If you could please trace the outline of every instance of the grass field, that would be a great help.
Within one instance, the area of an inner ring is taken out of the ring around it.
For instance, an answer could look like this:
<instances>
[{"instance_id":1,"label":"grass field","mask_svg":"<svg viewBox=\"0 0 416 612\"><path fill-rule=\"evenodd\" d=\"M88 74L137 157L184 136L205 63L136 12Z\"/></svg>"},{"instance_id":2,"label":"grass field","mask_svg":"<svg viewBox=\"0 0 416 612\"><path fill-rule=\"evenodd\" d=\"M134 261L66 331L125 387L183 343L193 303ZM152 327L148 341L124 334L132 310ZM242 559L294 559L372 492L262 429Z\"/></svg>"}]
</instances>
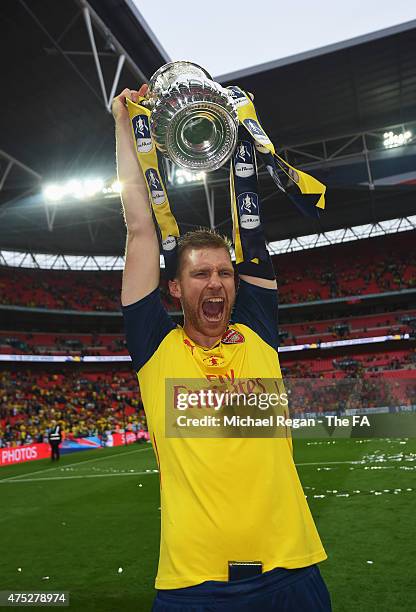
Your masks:
<instances>
[{"instance_id":1,"label":"grass field","mask_svg":"<svg viewBox=\"0 0 416 612\"><path fill-rule=\"evenodd\" d=\"M61 590L70 592L70 609L79 611L146 612L150 610L154 594L153 585L159 551L159 487L155 461L149 444L91 451L63 456L57 465L45 460L0 468L0 505L1 551L0 590ZM338 439L338 440L295 441L295 458L304 488L329 558L320 566L332 596L334 612L409 612L416 609L415 564L415 495L416 439L367 440Z\"/></svg>"}]
</instances>

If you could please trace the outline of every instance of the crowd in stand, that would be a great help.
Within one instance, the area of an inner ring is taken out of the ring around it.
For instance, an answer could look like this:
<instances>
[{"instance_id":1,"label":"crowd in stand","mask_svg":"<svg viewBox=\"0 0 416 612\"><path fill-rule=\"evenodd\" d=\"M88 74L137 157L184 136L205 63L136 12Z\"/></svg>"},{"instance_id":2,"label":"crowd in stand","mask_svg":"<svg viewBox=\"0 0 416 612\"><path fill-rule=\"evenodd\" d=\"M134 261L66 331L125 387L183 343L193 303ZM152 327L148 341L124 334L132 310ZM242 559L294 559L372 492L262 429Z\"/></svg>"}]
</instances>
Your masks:
<instances>
[{"instance_id":1,"label":"crowd in stand","mask_svg":"<svg viewBox=\"0 0 416 612\"><path fill-rule=\"evenodd\" d=\"M108 433L126 430L137 431L147 427L135 376L132 371L113 373L105 371L89 373L34 371L20 368L16 371L6 370L0 374L0 446L12 446L47 440L48 430L53 419L60 424L67 438L97 436L104 439ZM412 246L413 234L395 236L363 241L310 251L287 254L274 258L278 279L280 304L293 303L402 290L416 287L416 253ZM307 397L309 409L316 410L391 404L400 400L416 403L415 385L409 390L403 382L408 372L416 370L416 350L400 348L396 351L365 353L334 358L322 357L323 351L309 359L294 359L290 353L282 361L282 374L289 380L306 378L318 381L334 381L339 392L332 391L324 398L318 388L311 385L295 409L303 411ZM0 266L0 304L50 309L92 311L120 311L121 272L76 272L4 268ZM319 341L416 332L416 313L405 311L282 325L279 329L282 345L310 343L319 345ZM0 331L0 353L56 354L77 356L90 355L128 355L124 337L120 334L67 334L12 332ZM339 389L339 380L365 381L360 399L356 406ZM161 281L161 294L166 307L171 311L180 311L180 304L169 295L166 280ZM387 373L394 376L393 383L382 377Z\"/></svg>"},{"instance_id":2,"label":"crowd in stand","mask_svg":"<svg viewBox=\"0 0 416 612\"><path fill-rule=\"evenodd\" d=\"M345 378L336 381L328 379L322 379L311 382L310 380L294 379L286 381L286 389L290 391L290 408L292 412L303 413L335 413L339 415L344 414L346 410L360 410L364 408L374 408L416 405L416 383L405 379L399 380L391 380L379 378L375 379L356 375L356 378Z\"/></svg>"},{"instance_id":3,"label":"crowd in stand","mask_svg":"<svg viewBox=\"0 0 416 612\"><path fill-rule=\"evenodd\" d=\"M7 370L0 373L0 446L12 446L47 441L47 434L52 420L56 420L61 426L67 438L77 438L89 436L105 437L108 433L127 430L135 431L146 430L146 422L135 375L132 371L121 373L102 372L77 374L73 372L41 373L28 370L11 371ZM349 364L328 363L328 368L313 370L317 360L311 361L293 361L282 365L282 372L288 384L295 379L308 379L306 388L315 391L303 397L311 399L310 408L330 410L342 406L353 407L349 396L349 404L344 406L339 384L340 379L360 380L365 382L355 407L387 404L401 399L402 403L408 403L410 391L403 391L407 379L385 378L378 375L376 380L371 378L376 370L392 376L396 370L416 367L416 354L414 350L383 355L352 356L348 358ZM340 374L335 387L327 387L325 402L319 387L314 387L311 381L330 383L334 376L334 368ZM411 386L414 402L416 405L416 377ZM293 408L302 411L305 405L294 402ZM374 366L375 359L383 365Z\"/></svg>"},{"instance_id":4,"label":"crowd in stand","mask_svg":"<svg viewBox=\"0 0 416 612\"><path fill-rule=\"evenodd\" d=\"M137 380L132 372L118 373L102 372L93 374L57 373L38 373L28 370L4 371L0 373L0 447L47 441L47 433L53 419L61 425L67 439L91 436L104 437L107 433L127 430L136 431L147 427L137 385Z\"/></svg>"}]
</instances>

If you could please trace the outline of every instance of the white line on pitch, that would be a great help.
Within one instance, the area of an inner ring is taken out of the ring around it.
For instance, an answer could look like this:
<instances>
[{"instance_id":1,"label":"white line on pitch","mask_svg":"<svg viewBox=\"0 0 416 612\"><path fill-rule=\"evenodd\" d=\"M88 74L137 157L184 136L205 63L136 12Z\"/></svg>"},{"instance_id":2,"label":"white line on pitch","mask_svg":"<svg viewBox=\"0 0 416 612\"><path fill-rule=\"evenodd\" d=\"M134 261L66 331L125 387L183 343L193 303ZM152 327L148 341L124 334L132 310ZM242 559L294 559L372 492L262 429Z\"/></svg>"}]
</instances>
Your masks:
<instances>
[{"instance_id":1,"label":"white line on pitch","mask_svg":"<svg viewBox=\"0 0 416 612\"><path fill-rule=\"evenodd\" d=\"M48 472L52 470L58 470L79 465L102 460L109 459L120 456L124 457L125 456L131 454L145 451L149 450L153 447L149 445L147 448L136 449L128 452L122 453L116 453L96 458L88 459L84 461L81 461L70 464L65 464L62 466L55 466L41 470L39 470L32 472L2 479L0 479L0 482L14 480L23 478L28 475L31 475Z\"/></svg>"},{"instance_id":2,"label":"white line on pitch","mask_svg":"<svg viewBox=\"0 0 416 612\"><path fill-rule=\"evenodd\" d=\"M350 460L348 461L334 461L318 462L296 463L296 466L313 466L326 465L347 464L356 464L358 465L367 463L366 461L358 460Z\"/></svg>"},{"instance_id":3,"label":"white line on pitch","mask_svg":"<svg viewBox=\"0 0 416 612\"><path fill-rule=\"evenodd\" d=\"M23 482L45 482L61 480L79 479L104 477L125 476L149 475L159 473L152 471L148 472L138 471L140 472L119 473L99 474L85 475L63 476L54 476L43 478L30 478L15 480L11 480L5 479L0 481L0 485L4 482L11 483L11 484Z\"/></svg>"},{"instance_id":4,"label":"white line on pitch","mask_svg":"<svg viewBox=\"0 0 416 612\"><path fill-rule=\"evenodd\" d=\"M146 475L158 473L151 471L149 472L137 472L100 474L82 475L49 477L43 478L23 478L22 474L18 480L14 477L4 479L0 480L0 484L4 482L34 482L58 480L79 479L118 476L125 476ZM351 464L362 465L368 462L363 462L359 460L352 460L348 461L339 461L298 463L296 467L307 466L315 466L345 464ZM138 452L149 449L139 449L131 452ZM87 461L81 462L71 465L77 465L80 463L87 463ZM90 461L95 461L99 459L87 460ZM41 473L48 471L49 470L45 470ZM99 458L104 460L104 457ZM129 452L124 454L130 454ZM33 473L39 473L38 471Z\"/></svg>"}]
</instances>

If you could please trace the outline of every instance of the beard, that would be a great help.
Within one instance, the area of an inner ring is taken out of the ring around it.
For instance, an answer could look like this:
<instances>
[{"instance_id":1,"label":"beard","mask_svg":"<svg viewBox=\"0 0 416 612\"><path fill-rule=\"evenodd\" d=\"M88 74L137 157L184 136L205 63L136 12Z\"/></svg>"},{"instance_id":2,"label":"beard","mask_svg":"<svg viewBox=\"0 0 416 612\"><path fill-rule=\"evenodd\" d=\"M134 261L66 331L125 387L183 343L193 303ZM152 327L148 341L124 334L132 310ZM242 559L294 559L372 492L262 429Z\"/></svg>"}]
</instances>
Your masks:
<instances>
[{"instance_id":1,"label":"beard","mask_svg":"<svg viewBox=\"0 0 416 612\"><path fill-rule=\"evenodd\" d=\"M206 304L206 300L209 299L209 296L199 300L196 304L186 299L183 295L181 301L186 325L191 327L201 334L210 337L214 337L221 336L227 328L229 322L234 300L231 303L227 297L223 297L223 302L221 307L216 308L214 305L210 306Z\"/></svg>"}]
</instances>

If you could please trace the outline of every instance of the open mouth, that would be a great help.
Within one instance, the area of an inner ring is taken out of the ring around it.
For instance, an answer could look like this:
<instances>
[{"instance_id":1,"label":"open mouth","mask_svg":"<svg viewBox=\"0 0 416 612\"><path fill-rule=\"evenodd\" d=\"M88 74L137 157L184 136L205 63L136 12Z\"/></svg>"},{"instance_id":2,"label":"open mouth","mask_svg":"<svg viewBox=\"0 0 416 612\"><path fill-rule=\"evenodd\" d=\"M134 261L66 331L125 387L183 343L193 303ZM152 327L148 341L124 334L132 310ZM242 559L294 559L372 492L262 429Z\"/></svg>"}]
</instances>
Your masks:
<instances>
[{"instance_id":1,"label":"open mouth","mask_svg":"<svg viewBox=\"0 0 416 612\"><path fill-rule=\"evenodd\" d=\"M218 322L222 319L224 312L225 302L224 298L220 297L212 297L204 300L202 304L202 311L204 316L208 321L213 322Z\"/></svg>"}]
</instances>

